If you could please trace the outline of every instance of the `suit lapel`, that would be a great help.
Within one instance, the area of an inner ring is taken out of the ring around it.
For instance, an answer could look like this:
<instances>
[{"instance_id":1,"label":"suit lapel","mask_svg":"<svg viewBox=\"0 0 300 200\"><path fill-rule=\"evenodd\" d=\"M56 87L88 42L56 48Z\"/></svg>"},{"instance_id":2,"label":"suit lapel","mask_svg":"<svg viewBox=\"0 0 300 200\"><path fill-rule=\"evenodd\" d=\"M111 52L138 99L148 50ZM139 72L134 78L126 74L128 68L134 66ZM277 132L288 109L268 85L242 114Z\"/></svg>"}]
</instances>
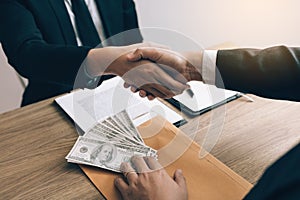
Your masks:
<instances>
[{"instance_id":1,"label":"suit lapel","mask_svg":"<svg viewBox=\"0 0 300 200\"><path fill-rule=\"evenodd\" d=\"M48 0L52 7L59 23L60 24L60 28L63 34L65 40L67 44L72 45L77 45L76 39L73 27L68 13L64 3L64 0Z\"/></svg>"},{"instance_id":2,"label":"suit lapel","mask_svg":"<svg viewBox=\"0 0 300 200\"><path fill-rule=\"evenodd\" d=\"M105 33L107 38L124 31L123 16L123 11L122 4L117 3L113 0L95 0L96 3L99 10ZM70 20L69 15L66 8L63 0L48 0L53 9L61 28L62 33L67 44L77 45L76 39L72 24Z\"/></svg>"},{"instance_id":3,"label":"suit lapel","mask_svg":"<svg viewBox=\"0 0 300 200\"><path fill-rule=\"evenodd\" d=\"M122 4L118 3L117 3L113 0L95 0L98 8L105 31L106 36L107 38L123 31L123 25Z\"/></svg>"}]
</instances>

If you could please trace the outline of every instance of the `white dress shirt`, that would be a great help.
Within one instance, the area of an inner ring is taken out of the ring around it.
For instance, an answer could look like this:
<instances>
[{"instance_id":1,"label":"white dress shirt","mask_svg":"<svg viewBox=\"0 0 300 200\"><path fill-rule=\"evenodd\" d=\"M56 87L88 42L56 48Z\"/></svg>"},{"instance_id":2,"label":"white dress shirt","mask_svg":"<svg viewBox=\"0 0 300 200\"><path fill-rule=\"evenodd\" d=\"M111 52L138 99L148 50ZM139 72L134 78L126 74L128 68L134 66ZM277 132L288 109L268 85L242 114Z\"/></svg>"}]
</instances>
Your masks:
<instances>
[{"instance_id":1,"label":"white dress shirt","mask_svg":"<svg viewBox=\"0 0 300 200\"><path fill-rule=\"evenodd\" d=\"M215 73L216 68L217 50L205 50L203 54L202 67L202 74L203 82L207 84L214 85L215 85L215 77L216 71Z\"/></svg>"},{"instance_id":2,"label":"white dress shirt","mask_svg":"<svg viewBox=\"0 0 300 200\"><path fill-rule=\"evenodd\" d=\"M93 21L94 23L99 36L102 42L106 39L102 23L100 15L96 5L95 0L85 0ZM72 9L72 5L71 0L64 0L68 13L70 17L73 28L75 33L77 44L82 47L82 43L79 37L79 35L77 29L76 30L75 16Z\"/></svg>"}]
</instances>

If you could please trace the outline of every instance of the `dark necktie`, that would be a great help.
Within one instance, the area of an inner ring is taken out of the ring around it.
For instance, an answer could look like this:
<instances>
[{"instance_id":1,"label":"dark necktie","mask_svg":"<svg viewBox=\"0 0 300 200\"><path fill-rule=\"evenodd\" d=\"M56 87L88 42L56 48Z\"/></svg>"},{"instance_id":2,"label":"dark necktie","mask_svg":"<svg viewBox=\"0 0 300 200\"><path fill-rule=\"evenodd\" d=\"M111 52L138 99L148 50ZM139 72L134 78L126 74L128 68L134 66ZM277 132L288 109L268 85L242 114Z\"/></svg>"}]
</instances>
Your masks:
<instances>
[{"instance_id":1,"label":"dark necktie","mask_svg":"<svg viewBox=\"0 0 300 200\"><path fill-rule=\"evenodd\" d=\"M101 41L98 34L87 6L84 0L72 0L72 9L74 13L75 17L76 27L81 41L83 45L88 46L94 47L98 45Z\"/></svg>"}]
</instances>

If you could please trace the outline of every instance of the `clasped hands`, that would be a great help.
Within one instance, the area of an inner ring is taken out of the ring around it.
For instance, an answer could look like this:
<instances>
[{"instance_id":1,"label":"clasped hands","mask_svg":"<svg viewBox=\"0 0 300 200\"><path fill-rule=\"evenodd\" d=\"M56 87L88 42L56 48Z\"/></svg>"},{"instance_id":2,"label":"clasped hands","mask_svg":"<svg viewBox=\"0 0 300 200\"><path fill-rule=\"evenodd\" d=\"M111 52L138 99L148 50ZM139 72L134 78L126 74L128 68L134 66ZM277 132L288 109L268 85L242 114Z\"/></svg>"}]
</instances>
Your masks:
<instances>
[{"instance_id":1,"label":"clasped hands","mask_svg":"<svg viewBox=\"0 0 300 200\"><path fill-rule=\"evenodd\" d=\"M148 97L149 100L159 97L164 99L169 98L181 93L188 88L187 82L193 80L202 80L200 72L201 70L201 55L198 59L194 59L195 56L190 53L182 54L172 51L161 46L147 43L143 43L122 47L108 47L99 49L95 49L89 53L87 61L88 71L91 75L96 76L107 74L119 75L125 82L124 87L130 87L132 92L139 92L141 97Z\"/></svg>"},{"instance_id":2,"label":"clasped hands","mask_svg":"<svg viewBox=\"0 0 300 200\"><path fill-rule=\"evenodd\" d=\"M165 98L170 98L178 94L182 93L185 89L189 88L188 81L195 80L201 80L201 77L199 63L191 63L188 58L183 55L173 51L167 49L151 47L141 47L130 53L126 55L127 61L134 63L141 63L146 61L146 63L132 69L122 76L125 81L124 87L130 87L133 92L139 91L140 97L146 97L150 100L156 97ZM136 78L132 77L141 77L147 82L141 82L141 85L135 83ZM150 82L148 82L150 77L148 76L152 76ZM187 56L191 54L186 53ZM151 64L151 67L148 65Z\"/></svg>"}]
</instances>

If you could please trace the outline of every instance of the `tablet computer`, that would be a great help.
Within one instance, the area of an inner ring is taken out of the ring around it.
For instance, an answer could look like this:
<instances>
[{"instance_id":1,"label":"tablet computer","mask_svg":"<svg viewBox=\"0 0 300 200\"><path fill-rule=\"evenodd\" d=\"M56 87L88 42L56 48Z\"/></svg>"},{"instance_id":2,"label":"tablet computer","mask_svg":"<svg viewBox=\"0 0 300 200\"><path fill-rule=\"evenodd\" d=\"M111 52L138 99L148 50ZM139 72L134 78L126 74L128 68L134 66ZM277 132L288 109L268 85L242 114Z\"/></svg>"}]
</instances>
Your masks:
<instances>
[{"instance_id":1,"label":"tablet computer","mask_svg":"<svg viewBox=\"0 0 300 200\"><path fill-rule=\"evenodd\" d=\"M205 84L199 81L192 81L188 83L190 86L190 90L186 90L181 94L167 100L167 101L173 105L178 109L183 112L189 115L194 116L199 115L215 108L228 102L238 98L241 96L239 92L217 88L216 86Z\"/></svg>"}]
</instances>

